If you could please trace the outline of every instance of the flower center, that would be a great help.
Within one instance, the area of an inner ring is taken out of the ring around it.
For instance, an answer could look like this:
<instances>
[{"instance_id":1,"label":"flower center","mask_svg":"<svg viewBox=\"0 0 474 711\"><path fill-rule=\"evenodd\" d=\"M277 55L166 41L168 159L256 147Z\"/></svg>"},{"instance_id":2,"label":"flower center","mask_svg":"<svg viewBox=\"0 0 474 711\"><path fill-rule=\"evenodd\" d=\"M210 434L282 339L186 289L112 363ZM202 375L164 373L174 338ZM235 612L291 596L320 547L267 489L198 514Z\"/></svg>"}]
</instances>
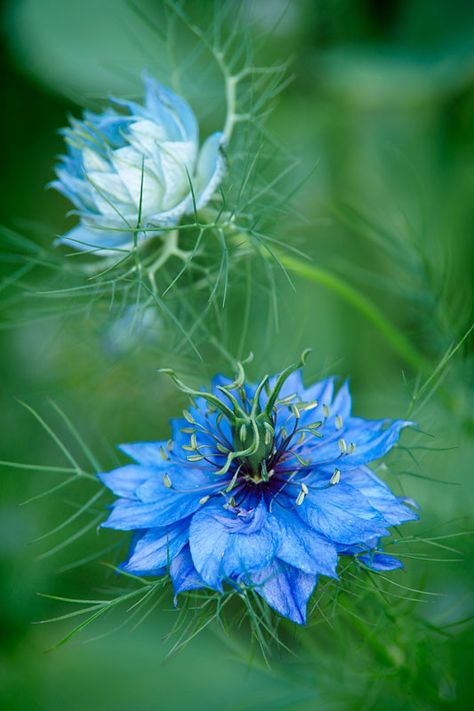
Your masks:
<instances>
[{"instance_id":1,"label":"flower center","mask_svg":"<svg viewBox=\"0 0 474 711\"><path fill-rule=\"evenodd\" d=\"M250 395L245 385L245 376L243 365L239 362L237 378L232 382L217 387L218 394L195 390L185 385L171 369L161 371L170 375L179 388L193 398L205 400L207 404L206 425L196 421L190 412L184 411L184 417L192 427L181 430L190 434L190 445L183 445L183 449L190 453L187 457L189 462L206 462L216 467L215 475L229 475L231 480L223 485L228 493L240 482L250 482L255 485L261 485L269 481L278 466L285 462L289 474L294 473L296 468L309 466L296 451L308 432L315 436L321 436L317 431L321 423L317 422L300 427L301 412L315 407L317 403L294 402L296 394L280 397L281 390L289 376L304 364L308 351L304 351L299 362L288 367L272 380L266 374ZM288 408L289 415L286 422L276 430L277 414L283 406ZM212 437L214 444L199 444L199 433ZM230 438L221 429L222 420L227 421L230 431Z\"/></svg>"}]
</instances>

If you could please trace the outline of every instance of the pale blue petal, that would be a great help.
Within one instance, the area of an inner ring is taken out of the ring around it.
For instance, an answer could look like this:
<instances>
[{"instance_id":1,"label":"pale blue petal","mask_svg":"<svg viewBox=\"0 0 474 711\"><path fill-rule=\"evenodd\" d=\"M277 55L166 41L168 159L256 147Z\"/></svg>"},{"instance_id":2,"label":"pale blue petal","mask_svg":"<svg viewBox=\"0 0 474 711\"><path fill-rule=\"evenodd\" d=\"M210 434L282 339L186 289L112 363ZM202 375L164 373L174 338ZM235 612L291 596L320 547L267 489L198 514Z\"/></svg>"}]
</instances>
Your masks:
<instances>
[{"instance_id":1,"label":"pale blue petal","mask_svg":"<svg viewBox=\"0 0 474 711\"><path fill-rule=\"evenodd\" d=\"M148 112L153 119L166 127L170 140L189 140L197 142L198 136L198 131L197 122L194 113L187 102L181 97L149 75L145 73L144 77L145 91L145 105Z\"/></svg>"},{"instance_id":2,"label":"pale blue petal","mask_svg":"<svg viewBox=\"0 0 474 711\"><path fill-rule=\"evenodd\" d=\"M88 251L92 251L96 254L103 255L109 255L118 254L114 249L125 249L131 245L131 237L129 232L118 232L106 230L90 229L82 225L78 225L61 237L56 240L56 243L68 245L77 250Z\"/></svg>"}]
</instances>

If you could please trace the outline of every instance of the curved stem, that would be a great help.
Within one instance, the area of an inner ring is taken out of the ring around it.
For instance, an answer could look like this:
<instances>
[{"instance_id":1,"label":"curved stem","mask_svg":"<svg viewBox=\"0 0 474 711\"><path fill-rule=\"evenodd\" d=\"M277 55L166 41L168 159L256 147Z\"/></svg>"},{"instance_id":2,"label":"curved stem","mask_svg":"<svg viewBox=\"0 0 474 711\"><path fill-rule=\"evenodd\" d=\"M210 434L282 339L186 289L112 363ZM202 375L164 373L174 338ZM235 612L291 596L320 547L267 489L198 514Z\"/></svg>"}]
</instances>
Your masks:
<instances>
[{"instance_id":1,"label":"curved stem","mask_svg":"<svg viewBox=\"0 0 474 711\"><path fill-rule=\"evenodd\" d=\"M332 291L358 311L369 321L374 325L394 351L408 364L414 368L424 371L431 369L430 363L405 336L401 331L388 320L381 310L364 295L355 288L349 285L339 277L326 270L292 256L279 252L277 256L282 265L297 275Z\"/></svg>"}]
</instances>

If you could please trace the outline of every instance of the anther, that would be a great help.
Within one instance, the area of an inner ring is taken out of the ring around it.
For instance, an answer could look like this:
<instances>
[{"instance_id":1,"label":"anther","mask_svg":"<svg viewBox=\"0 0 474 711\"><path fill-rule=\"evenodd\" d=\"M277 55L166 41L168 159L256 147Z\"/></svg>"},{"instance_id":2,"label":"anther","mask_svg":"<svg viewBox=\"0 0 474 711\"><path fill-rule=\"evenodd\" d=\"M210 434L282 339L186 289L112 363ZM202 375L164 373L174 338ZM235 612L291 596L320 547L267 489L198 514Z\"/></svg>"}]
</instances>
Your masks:
<instances>
[{"instance_id":1,"label":"anther","mask_svg":"<svg viewBox=\"0 0 474 711\"><path fill-rule=\"evenodd\" d=\"M298 408L294 403L290 408L296 420L300 419L301 414Z\"/></svg>"},{"instance_id":2,"label":"anther","mask_svg":"<svg viewBox=\"0 0 474 711\"><path fill-rule=\"evenodd\" d=\"M341 474L340 470L336 468L334 472L329 481L330 485L335 485L339 483Z\"/></svg>"},{"instance_id":3,"label":"anther","mask_svg":"<svg viewBox=\"0 0 474 711\"><path fill-rule=\"evenodd\" d=\"M315 400L310 402L301 404L299 406L300 410L307 411L313 410L313 409L317 408L318 404L319 403Z\"/></svg>"},{"instance_id":4,"label":"anther","mask_svg":"<svg viewBox=\"0 0 474 711\"><path fill-rule=\"evenodd\" d=\"M171 489L172 487L172 483L170 478L168 474L165 473L163 476L163 482L166 488Z\"/></svg>"},{"instance_id":5,"label":"anther","mask_svg":"<svg viewBox=\"0 0 474 711\"><path fill-rule=\"evenodd\" d=\"M198 454L195 454L187 456L187 460L191 462L196 462L201 461L205 458L202 455Z\"/></svg>"},{"instance_id":6,"label":"anther","mask_svg":"<svg viewBox=\"0 0 474 711\"><path fill-rule=\"evenodd\" d=\"M206 503L209 500L210 496L208 495L206 495L199 500L199 504L202 505Z\"/></svg>"},{"instance_id":7,"label":"anther","mask_svg":"<svg viewBox=\"0 0 474 711\"><path fill-rule=\"evenodd\" d=\"M196 423L192 416L187 410L183 410L183 417L191 424L196 424Z\"/></svg>"},{"instance_id":8,"label":"anther","mask_svg":"<svg viewBox=\"0 0 474 711\"><path fill-rule=\"evenodd\" d=\"M323 409L323 413L326 418L328 418L330 414L329 406L327 404L323 404L322 409Z\"/></svg>"},{"instance_id":9,"label":"anther","mask_svg":"<svg viewBox=\"0 0 474 711\"><path fill-rule=\"evenodd\" d=\"M340 430L343 426L343 419L340 415L336 415L335 420L336 429Z\"/></svg>"},{"instance_id":10,"label":"anther","mask_svg":"<svg viewBox=\"0 0 474 711\"><path fill-rule=\"evenodd\" d=\"M342 437L338 442L339 447L342 454L347 454L348 451L346 442L345 441Z\"/></svg>"},{"instance_id":11,"label":"anther","mask_svg":"<svg viewBox=\"0 0 474 711\"><path fill-rule=\"evenodd\" d=\"M298 495L295 502L296 506L300 506L303 503L307 492L304 491L302 486L301 490Z\"/></svg>"}]
</instances>

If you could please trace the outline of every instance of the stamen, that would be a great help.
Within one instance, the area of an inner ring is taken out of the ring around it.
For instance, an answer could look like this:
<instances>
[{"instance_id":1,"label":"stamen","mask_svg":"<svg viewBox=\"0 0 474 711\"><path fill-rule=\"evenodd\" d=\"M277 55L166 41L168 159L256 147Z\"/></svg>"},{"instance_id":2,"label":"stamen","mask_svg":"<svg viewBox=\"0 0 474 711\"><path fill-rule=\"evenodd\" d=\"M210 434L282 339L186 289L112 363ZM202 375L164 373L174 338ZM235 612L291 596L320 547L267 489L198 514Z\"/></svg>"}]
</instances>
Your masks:
<instances>
[{"instance_id":1,"label":"stamen","mask_svg":"<svg viewBox=\"0 0 474 711\"><path fill-rule=\"evenodd\" d=\"M340 430L343 426L343 419L340 415L336 415L335 420L336 429Z\"/></svg>"},{"instance_id":2,"label":"stamen","mask_svg":"<svg viewBox=\"0 0 474 711\"><path fill-rule=\"evenodd\" d=\"M170 478L168 474L165 473L163 476L163 482L166 488L172 489L172 483Z\"/></svg>"},{"instance_id":3,"label":"stamen","mask_svg":"<svg viewBox=\"0 0 474 711\"><path fill-rule=\"evenodd\" d=\"M340 470L336 468L334 472L329 481L330 485L334 485L338 484L340 480L341 474Z\"/></svg>"},{"instance_id":4,"label":"stamen","mask_svg":"<svg viewBox=\"0 0 474 711\"><path fill-rule=\"evenodd\" d=\"M330 410L328 405L327 404L323 404L322 409L323 409L323 413L326 419L327 418L330 416Z\"/></svg>"}]
</instances>

